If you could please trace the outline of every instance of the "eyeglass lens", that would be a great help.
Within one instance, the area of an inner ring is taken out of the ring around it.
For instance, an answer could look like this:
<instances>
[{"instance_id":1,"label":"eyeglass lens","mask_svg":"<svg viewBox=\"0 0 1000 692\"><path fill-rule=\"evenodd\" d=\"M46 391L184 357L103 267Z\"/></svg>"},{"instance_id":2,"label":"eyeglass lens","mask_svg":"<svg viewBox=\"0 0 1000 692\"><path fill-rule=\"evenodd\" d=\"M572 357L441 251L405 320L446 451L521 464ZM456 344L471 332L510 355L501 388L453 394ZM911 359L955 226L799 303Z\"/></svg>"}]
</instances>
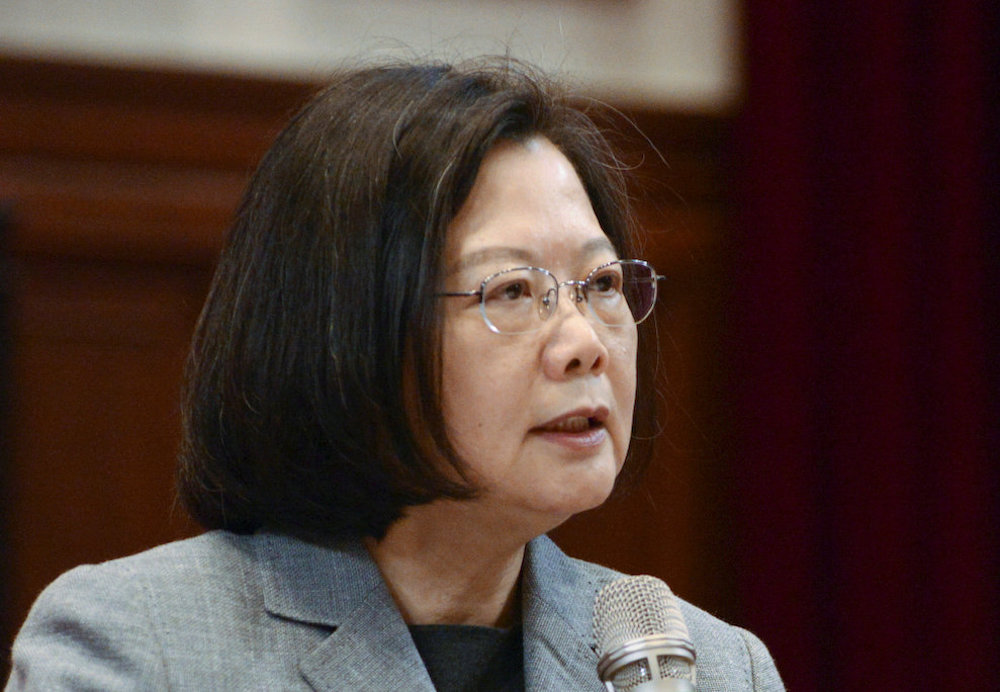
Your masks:
<instances>
[{"instance_id":1,"label":"eyeglass lens","mask_svg":"<svg viewBox=\"0 0 1000 692\"><path fill-rule=\"evenodd\" d=\"M527 267L507 270L490 277L483 283L481 304L485 319L497 331L503 333L521 333L535 330L547 319L557 306L560 285L555 277L544 269ZM572 289L576 290L575 300L587 302L590 310L599 321L608 326L622 326L640 322L648 316L656 299L656 275L652 268L643 262L625 260L608 263L595 269L581 284L569 282Z\"/></svg>"}]
</instances>

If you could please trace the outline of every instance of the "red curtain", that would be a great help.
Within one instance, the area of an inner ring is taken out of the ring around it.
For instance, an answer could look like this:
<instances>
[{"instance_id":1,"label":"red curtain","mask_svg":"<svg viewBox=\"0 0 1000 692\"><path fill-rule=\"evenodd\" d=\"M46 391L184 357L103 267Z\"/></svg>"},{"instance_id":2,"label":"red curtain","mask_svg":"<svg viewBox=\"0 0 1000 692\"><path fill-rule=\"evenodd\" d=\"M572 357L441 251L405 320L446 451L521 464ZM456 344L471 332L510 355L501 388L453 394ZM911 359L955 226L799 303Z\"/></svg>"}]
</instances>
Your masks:
<instances>
[{"instance_id":1,"label":"red curtain","mask_svg":"<svg viewBox=\"0 0 1000 692\"><path fill-rule=\"evenodd\" d=\"M1000 462L997 345L998 248L997 177L997 22L991 2L748 0L745 4L747 94L736 132L732 170L737 194L729 350L733 405L732 486L739 537L734 547L744 622L769 644L790 690L1000 690L1000 589L997 528Z\"/></svg>"}]
</instances>

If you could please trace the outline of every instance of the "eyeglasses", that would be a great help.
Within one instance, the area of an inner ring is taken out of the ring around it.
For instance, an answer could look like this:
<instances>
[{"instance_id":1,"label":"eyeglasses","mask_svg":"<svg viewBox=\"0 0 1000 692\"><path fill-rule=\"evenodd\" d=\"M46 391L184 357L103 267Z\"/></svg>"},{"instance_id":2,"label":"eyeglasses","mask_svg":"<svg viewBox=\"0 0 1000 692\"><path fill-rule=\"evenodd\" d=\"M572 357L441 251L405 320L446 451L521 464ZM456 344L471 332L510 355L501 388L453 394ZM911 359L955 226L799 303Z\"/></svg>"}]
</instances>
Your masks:
<instances>
[{"instance_id":1,"label":"eyeglasses","mask_svg":"<svg viewBox=\"0 0 1000 692\"><path fill-rule=\"evenodd\" d=\"M491 274L482 280L479 290L441 293L439 297L479 297L481 314L489 329L498 334L519 334L535 331L557 310L561 286L569 286L574 304L586 303L592 316L601 324L611 327L621 327L640 323L651 314L657 296L658 280L666 278L657 274L650 264L641 260L624 259L608 262L593 269L584 280L558 281L550 271L536 267L515 267Z\"/></svg>"}]
</instances>

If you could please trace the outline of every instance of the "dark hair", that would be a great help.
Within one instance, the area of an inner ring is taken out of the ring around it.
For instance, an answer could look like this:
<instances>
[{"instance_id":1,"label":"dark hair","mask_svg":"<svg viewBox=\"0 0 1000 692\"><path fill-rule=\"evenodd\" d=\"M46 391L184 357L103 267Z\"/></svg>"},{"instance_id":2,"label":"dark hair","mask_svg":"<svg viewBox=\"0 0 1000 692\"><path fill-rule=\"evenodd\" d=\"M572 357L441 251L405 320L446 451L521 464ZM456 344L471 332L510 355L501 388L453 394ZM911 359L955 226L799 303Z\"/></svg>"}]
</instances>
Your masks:
<instances>
[{"instance_id":1,"label":"dark hair","mask_svg":"<svg viewBox=\"0 0 1000 692\"><path fill-rule=\"evenodd\" d=\"M264 526L314 540L382 535L407 507L443 497L468 498L476 495L446 435L439 398L440 338L438 292L445 232L469 192L485 154L499 141L545 136L575 165L602 227L622 257L636 255L623 171L606 139L585 112L538 73L507 59L460 68L442 64L378 66L344 72L310 101L281 132L252 177L224 247L194 338L187 366L179 476L179 499L203 526L247 533ZM634 474L649 456L653 425L650 335L641 336L637 408L626 476ZM427 440L459 474L447 473L427 450ZM411 386L404 387L404 363L414 364Z\"/></svg>"}]
</instances>

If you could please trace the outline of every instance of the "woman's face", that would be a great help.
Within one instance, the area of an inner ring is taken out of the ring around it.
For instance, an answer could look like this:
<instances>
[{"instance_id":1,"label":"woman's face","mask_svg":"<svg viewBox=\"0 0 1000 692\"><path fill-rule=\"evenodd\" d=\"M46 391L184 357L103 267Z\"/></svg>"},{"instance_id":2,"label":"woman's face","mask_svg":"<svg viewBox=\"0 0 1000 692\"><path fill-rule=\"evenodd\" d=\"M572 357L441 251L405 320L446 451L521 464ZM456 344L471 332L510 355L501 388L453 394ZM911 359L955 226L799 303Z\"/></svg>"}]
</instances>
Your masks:
<instances>
[{"instance_id":1,"label":"woman's face","mask_svg":"<svg viewBox=\"0 0 1000 692\"><path fill-rule=\"evenodd\" d=\"M448 297L444 301L442 405L450 441L471 470L482 495L475 501L503 521L517 522L538 532L550 529L576 513L597 506L607 498L625 458L631 431L636 380L637 331L634 325L612 328L594 321L585 304L574 304L569 287L562 287L557 310L533 332L513 335L492 333L481 316L478 297ZM445 291L476 291L484 277L509 267L532 266L549 269L559 281L583 279L594 267L618 257L601 228L580 180L568 159L549 141L540 137L524 143L501 142L485 156L470 195L449 228L445 256Z\"/></svg>"}]
</instances>

